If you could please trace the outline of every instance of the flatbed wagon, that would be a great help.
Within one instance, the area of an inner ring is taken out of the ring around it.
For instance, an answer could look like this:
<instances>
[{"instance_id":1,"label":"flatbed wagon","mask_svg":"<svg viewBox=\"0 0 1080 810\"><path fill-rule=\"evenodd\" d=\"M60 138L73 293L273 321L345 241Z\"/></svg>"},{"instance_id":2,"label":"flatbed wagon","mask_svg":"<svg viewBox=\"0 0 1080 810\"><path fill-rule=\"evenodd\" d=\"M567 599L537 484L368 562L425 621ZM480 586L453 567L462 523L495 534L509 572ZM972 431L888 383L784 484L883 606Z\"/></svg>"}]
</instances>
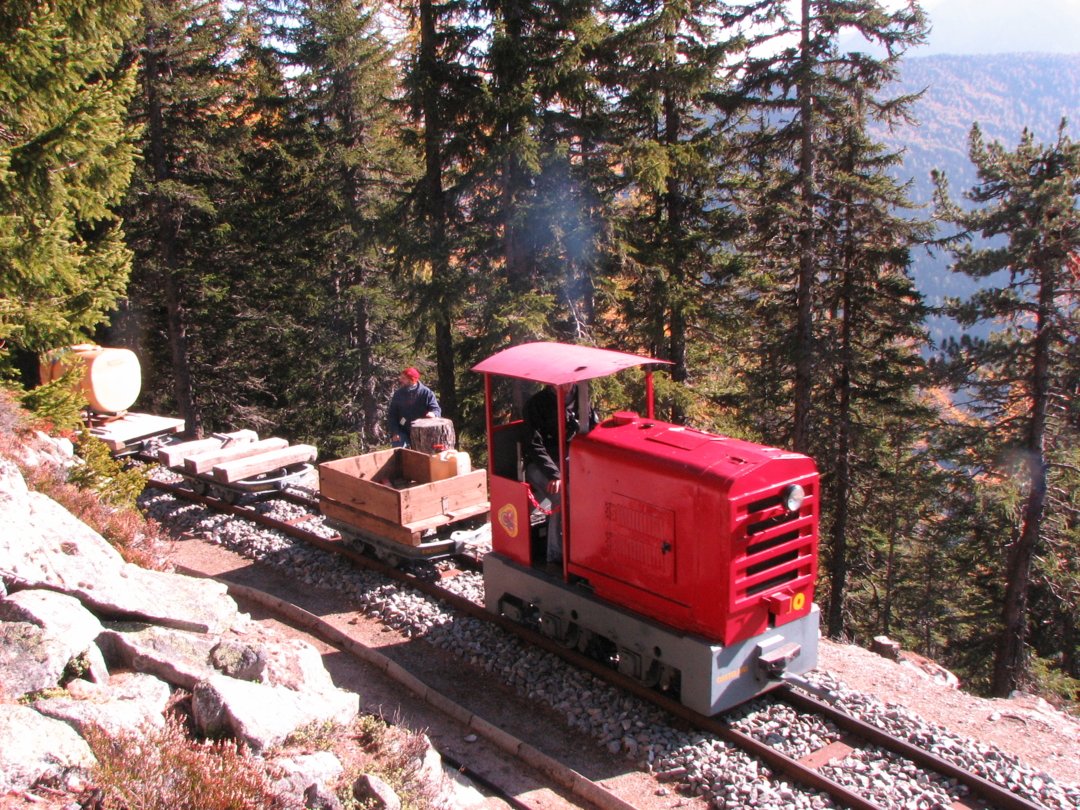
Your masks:
<instances>
[{"instance_id":1,"label":"flatbed wagon","mask_svg":"<svg viewBox=\"0 0 1080 810\"><path fill-rule=\"evenodd\" d=\"M253 431L244 430L171 445L158 450L158 463L183 477L197 494L212 494L231 504L246 494L279 491L302 480L312 472L317 451L314 446L304 444L290 445L287 440L273 437L261 441Z\"/></svg>"},{"instance_id":2,"label":"flatbed wagon","mask_svg":"<svg viewBox=\"0 0 1080 810\"><path fill-rule=\"evenodd\" d=\"M117 414L99 414L91 412L86 417L87 428L90 434L104 442L113 456L117 458L155 452L157 448L176 441L176 436L186 427L183 419L159 416L136 412L125 411Z\"/></svg>"}]
</instances>

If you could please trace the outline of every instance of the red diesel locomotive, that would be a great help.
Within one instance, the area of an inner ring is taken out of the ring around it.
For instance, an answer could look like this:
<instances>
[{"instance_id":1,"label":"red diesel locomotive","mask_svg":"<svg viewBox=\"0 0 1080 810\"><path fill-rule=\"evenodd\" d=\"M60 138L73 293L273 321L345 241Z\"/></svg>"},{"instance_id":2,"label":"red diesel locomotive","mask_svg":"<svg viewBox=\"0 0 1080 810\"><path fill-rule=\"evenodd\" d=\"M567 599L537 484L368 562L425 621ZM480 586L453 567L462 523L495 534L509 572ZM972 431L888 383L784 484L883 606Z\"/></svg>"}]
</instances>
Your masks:
<instances>
[{"instance_id":1,"label":"red diesel locomotive","mask_svg":"<svg viewBox=\"0 0 1080 810\"><path fill-rule=\"evenodd\" d=\"M675 692L684 705L707 716L725 710L816 666L819 614L813 599L818 543L818 475L813 461L806 456L654 420L651 366L665 361L590 347L552 343L531 343L501 351L474 367L485 379L493 551L483 561L487 609L537 626L544 634L608 659L624 674ZM562 539L562 567L545 564L545 524L537 520L523 472L521 419L495 424L493 377L556 386L558 413L564 413L563 383L577 386L578 414L590 414L588 381L634 367L645 367L647 415L620 411L594 427L582 418L578 434L568 443L560 419Z\"/></svg>"}]
</instances>

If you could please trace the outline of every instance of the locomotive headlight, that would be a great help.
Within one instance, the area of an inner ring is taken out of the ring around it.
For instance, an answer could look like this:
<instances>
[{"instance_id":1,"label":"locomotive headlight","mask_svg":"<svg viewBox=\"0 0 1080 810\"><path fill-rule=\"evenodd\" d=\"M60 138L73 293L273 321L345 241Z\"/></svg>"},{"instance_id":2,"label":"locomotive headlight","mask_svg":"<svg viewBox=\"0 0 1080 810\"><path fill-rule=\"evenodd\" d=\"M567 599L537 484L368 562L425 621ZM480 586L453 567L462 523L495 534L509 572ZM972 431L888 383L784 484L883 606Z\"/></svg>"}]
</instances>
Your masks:
<instances>
[{"instance_id":1,"label":"locomotive headlight","mask_svg":"<svg viewBox=\"0 0 1080 810\"><path fill-rule=\"evenodd\" d=\"M790 512L795 512L800 509L805 499L805 492L802 486L795 484L786 486L781 494L781 502L785 509Z\"/></svg>"}]
</instances>

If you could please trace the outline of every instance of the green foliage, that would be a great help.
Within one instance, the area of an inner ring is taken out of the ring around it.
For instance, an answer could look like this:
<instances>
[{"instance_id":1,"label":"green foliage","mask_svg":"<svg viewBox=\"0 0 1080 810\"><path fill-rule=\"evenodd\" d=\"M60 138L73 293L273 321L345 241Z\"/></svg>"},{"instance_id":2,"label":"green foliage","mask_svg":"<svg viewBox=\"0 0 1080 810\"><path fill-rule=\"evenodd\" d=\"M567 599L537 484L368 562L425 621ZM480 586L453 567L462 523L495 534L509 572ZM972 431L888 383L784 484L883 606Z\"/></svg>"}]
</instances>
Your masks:
<instances>
[{"instance_id":1,"label":"green foliage","mask_svg":"<svg viewBox=\"0 0 1080 810\"><path fill-rule=\"evenodd\" d=\"M1029 644L1055 638L1066 654L1072 676L1077 674L1075 631L1078 616L1071 577L1051 560L1076 554L1075 509L1069 506L1071 456L1076 446L1076 423L1068 403L1075 397L1077 374L1075 348L1080 332L1075 291L1076 256L1080 256L1080 144L1070 138L1063 120L1055 143L1043 146L1026 130L1014 151L997 142L987 142L978 126L972 128L968 150L979 180L965 195L973 205L962 207L951 200L945 177L936 176L938 214L958 228L952 239L956 271L985 282L968 300L953 302L952 313L961 323L993 325L987 338L967 338L949 343L942 369L952 385L962 392L977 423L964 432L982 434L980 465L994 477L1010 483L1014 498L1008 544L999 557L1003 581L992 687L995 694L1003 697L1028 680ZM1001 245L977 248L969 241L974 234L989 239L1002 236Z\"/></svg>"},{"instance_id":2,"label":"green foliage","mask_svg":"<svg viewBox=\"0 0 1080 810\"><path fill-rule=\"evenodd\" d=\"M1080 714L1080 678L1073 677L1062 671L1060 663L1035 656L1029 663L1030 671L1033 684L1029 689L1037 694L1050 696L1050 701L1059 706L1063 705L1073 715Z\"/></svg>"},{"instance_id":3,"label":"green foliage","mask_svg":"<svg viewBox=\"0 0 1080 810\"><path fill-rule=\"evenodd\" d=\"M72 369L56 380L28 390L16 393L19 404L31 414L34 421L58 433L64 433L76 430L83 425L83 410L88 404L78 385L84 370L80 367Z\"/></svg>"},{"instance_id":4,"label":"green foliage","mask_svg":"<svg viewBox=\"0 0 1080 810\"><path fill-rule=\"evenodd\" d=\"M137 499L146 486L147 476L145 471L136 466L126 467L118 460L114 458L106 444L85 430L80 430L76 436L76 454L82 458L83 463L74 467L69 473L69 481L77 486L95 493L107 505L123 509L136 510Z\"/></svg>"},{"instance_id":5,"label":"green foliage","mask_svg":"<svg viewBox=\"0 0 1080 810\"><path fill-rule=\"evenodd\" d=\"M65 688L57 686L26 693L19 697L17 703L25 705L31 705L37 701L44 700L69 697L69 693Z\"/></svg>"},{"instance_id":6,"label":"green foliage","mask_svg":"<svg viewBox=\"0 0 1080 810\"><path fill-rule=\"evenodd\" d=\"M91 660L87 652L84 652L69 660L61 676L60 681L61 685L66 686L70 681L82 678L91 671Z\"/></svg>"},{"instance_id":7,"label":"green foliage","mask_svg":"<svg viewBox=\"0 0 1080 810\"><path fill-rule=\"evenodd\" d=\"M315 721L292 732L282 744L283 747L292 748L302 748L306 750L326 751L331 750L342 733L342 726L331 720L325 721Z\"/></svg>"},{"instance_id":8,"label":"green foliage","mask_svg":"<svg viewBox=\"0 0 1080 810\"><path fill-rule=\"evenodd\" d=\"M9 370L11 347L37 352L78 340L103 321L123 293L131 261L113 210L125 191L134 165L133 130L124 122L125 107L134 89L134 74L120 65L123 46L138 13L139 0L62 0L46 4L13 0L0 13L0 170L0 370Z\"/></svg>"},{"instance_id":9,"label":"green foliage","mask_svg":"<svg viewBox=\"0 0 1080 810\"><path fill-rule=\"evenodd\" d=\"M412 733L402 728L390 725L380 718L372 715L362 715L355 722L351 730L359 747L371 757L348 774L344 784L349 786L365 772L378 776L391 786L402 800L403 810L418 810L430 806L432 798L427 787L419 779L428 743L423 735ZM358 801L349 789L346 795L340 796L346 810L365 810L368 806Z\"/></svg>"}]
</instances>

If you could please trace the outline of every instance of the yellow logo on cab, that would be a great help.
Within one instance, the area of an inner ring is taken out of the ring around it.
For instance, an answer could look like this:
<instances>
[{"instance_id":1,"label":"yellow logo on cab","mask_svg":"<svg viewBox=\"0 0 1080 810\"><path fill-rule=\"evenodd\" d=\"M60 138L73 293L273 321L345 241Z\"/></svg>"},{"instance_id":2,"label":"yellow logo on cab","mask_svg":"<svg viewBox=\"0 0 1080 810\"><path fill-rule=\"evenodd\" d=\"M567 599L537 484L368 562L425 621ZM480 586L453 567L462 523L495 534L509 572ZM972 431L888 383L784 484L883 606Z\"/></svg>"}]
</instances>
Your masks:
<instances>
[{"instance_id":1,"label":"yellow logo on cab","mask_svg":"<svg viewBox=\"0 0 1080 810\"><path fill-rule=\"evenodd\" d=\"M497 515L498 521L509 537L516 538L519 531L519 526L518 513L514 504L508 503L499 509Z\"/></svg>"}]
</instances>

